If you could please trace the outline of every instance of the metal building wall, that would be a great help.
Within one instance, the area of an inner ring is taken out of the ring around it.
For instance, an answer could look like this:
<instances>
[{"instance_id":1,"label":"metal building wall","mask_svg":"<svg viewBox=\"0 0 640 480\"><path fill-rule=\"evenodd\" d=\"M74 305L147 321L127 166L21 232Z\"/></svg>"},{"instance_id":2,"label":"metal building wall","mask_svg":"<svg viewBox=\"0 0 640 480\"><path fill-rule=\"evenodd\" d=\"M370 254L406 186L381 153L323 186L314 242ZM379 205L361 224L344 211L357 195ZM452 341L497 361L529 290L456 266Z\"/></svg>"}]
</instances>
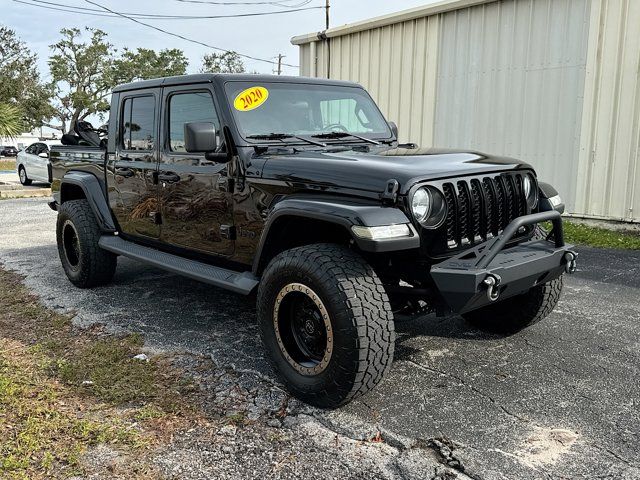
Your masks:
<instances>
[{"instance_id":1,"label":"metal building wall","mask_svg":"<svg viewBox=\"0 0 640 480\"><path fill-rule=\"evenodd\" d=\"M590 33L582 130L578 176L578 191L575 212L587 216L640 222L640 0L593 0Z\"/></svg>"},{"instance_id":2,"label":"metal building wall","mask_svg":"<svg viewBox=\"0 0 640 480\"><path fill-rule=\"evenodd\" d=\"M331 77L356 81L366 86L387 117L399 124L401 140L445 147L469 148L521 158L535 165L541 178L556 184L565 199L570 213L598 218L640 222L640 0L452 0L329 30L331 49ZM326 77L326 42L313 33L293 39L300 47L301 75Z\"/></svg>"},{"instance_id":3,"label":"metal building wall","mask_svg":"<svg viewBox=\"0 0 640 480\"><path fill-rule=\"evenodd\" d=\"M437 84L434 144L441 147L467 148L523 159L534 166L540 178L554 184L564 197L570 212L575 206L576 184L589 25L589 2L584 0L510 0L490 3L442 14Z\"/></svg>"},{"instance_id":4,"label":"metal building wall","mask_svg":"<svg viewBox=\"0 0 640 480\"><path fill-rule=\"evenodd\" d=\"M430 16L330 38L330 78L356 81L366 88L381 108L386 118L398 124L400 140L405 141L417 141L423 144L432 144L435 85L435 77L437 70L438 16ZM300 45L300 75L327 77L327 41L317 41ZM312 59L311 49L315 49L316 63Z\"/></svg>"}]
</instances>

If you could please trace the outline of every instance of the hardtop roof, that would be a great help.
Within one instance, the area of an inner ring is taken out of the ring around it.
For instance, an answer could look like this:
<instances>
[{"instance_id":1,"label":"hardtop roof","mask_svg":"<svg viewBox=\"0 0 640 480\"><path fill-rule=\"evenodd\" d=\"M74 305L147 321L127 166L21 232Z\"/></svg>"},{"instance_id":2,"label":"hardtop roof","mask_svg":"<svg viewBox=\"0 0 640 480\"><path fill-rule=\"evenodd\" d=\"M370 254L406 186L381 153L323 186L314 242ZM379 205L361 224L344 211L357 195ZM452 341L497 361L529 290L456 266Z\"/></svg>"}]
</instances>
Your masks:
<instances>
[{"instance_id":1,"label":"hardtop roof","mask_svg":"<svg viewBox=\"0 0 640 480\"><path fill-rule=\"evenodd\" d=\"M358 84L352 82L330 79L325 79L296 76L286 76L255 74L192 74L186 75L158 78L128 83L119 85L114 88L112 92L120 92L125 91L168 86L184 85L202 83L224 83L228 81L243 81L259 83L266 82L299 83L331 85L357 86Z\"/></svg>"}]
</instances>

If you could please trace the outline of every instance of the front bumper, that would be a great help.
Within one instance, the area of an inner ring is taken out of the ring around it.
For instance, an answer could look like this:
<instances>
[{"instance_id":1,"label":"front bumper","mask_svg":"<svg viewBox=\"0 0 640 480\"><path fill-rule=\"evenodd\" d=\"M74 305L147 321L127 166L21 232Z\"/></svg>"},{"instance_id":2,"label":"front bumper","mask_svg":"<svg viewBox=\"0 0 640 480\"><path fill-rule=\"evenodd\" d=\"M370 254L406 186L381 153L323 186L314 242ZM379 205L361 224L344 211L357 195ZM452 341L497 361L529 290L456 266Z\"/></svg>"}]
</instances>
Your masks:
<instances>
[{"instance_id":1,"label":"front bumper","mask_svg":"<svg viewBox=\"0 0 640 480\"><path fill-rule=\"evenodd\" d=\"M548 211L515 218L505 229L502 234L492 239L433 266L430 272L442 298L451 311L455 313L465 313L488 305L496 301L522 293L537 285L545 283L557 278L566 272L571 273L575 271L577 254L572 250L572 246L565 245L564 240L560 213L556 211ZM533 240L508 248L504 247L523 226L535 224L544 221L552 221L554 241L542 240Z\"/></svg>"}]
</instances>

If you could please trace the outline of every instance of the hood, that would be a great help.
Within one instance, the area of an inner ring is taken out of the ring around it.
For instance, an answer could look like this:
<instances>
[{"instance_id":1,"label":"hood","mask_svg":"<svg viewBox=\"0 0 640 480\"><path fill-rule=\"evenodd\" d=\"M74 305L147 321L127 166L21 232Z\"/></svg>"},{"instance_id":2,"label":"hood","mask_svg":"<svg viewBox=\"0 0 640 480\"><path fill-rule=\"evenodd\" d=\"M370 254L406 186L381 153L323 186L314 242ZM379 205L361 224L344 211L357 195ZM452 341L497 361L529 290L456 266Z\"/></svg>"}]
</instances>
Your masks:
<instances>
[{"instance_id":1,"label":"hood","mask_svg":"<svg viewBox=\"0 0 640 480\"><path fill-rule=\"evenodd\" d=\"M336 152L310 151L291 154L269 154L262 156L266 161L263 167L262 177L272 179L311 185L381 192L385 189L388 180L395 179L400 183L400 193L404 194L416 183L424 181L512 170L532 167L525 162L505 157L492 156L477 152L428 149L407 149L389 148L366 153L351 150Z\"/></svg>"}]
</instances>

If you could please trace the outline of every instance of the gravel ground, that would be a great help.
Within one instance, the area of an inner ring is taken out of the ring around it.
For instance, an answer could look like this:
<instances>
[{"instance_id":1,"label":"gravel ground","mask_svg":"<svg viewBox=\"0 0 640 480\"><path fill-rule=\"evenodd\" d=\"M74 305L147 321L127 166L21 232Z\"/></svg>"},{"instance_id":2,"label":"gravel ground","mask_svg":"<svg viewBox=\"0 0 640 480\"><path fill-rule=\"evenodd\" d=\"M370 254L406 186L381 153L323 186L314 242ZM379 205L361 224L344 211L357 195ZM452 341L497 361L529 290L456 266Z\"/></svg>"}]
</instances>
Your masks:
<instances>
[{"instance_id":1,"label":"gravel ground","mask_svg":"<svg viewBox=\"0 0 640 480\"><path fill-rule=\"evenodd\" d=\"M74 289L64 276L55 250L55 215L40 198L0 201L0 263L26 276L26 283L50 307L76 314L74 321L80 326L102 323L112 330L143 332L149 350L201 354L212 359L212 399L254 421L250 427L212 431L204 427L178 435L154 460L158 469L169 477L180 478L454 478L492 479L583 478L640 479L640 418L640 305L640 252L609 251L580 248L579 273L566 279L563 297L555 312L544 322L509 338L485 335L471 328L458 317L437 318L432 316L397 323L396 361L388 378L372 393L336 411L320 411L287 399L271 370L266 366L255 325L253 306L243 297L122 259L112 285L88 291ZM97 463L118 454L98 450L91 460ZM282 423L275 414L285 405L287 415ZM373 439L380 430L384 442L361 441Z\"/></svg>"}]
</instances>

